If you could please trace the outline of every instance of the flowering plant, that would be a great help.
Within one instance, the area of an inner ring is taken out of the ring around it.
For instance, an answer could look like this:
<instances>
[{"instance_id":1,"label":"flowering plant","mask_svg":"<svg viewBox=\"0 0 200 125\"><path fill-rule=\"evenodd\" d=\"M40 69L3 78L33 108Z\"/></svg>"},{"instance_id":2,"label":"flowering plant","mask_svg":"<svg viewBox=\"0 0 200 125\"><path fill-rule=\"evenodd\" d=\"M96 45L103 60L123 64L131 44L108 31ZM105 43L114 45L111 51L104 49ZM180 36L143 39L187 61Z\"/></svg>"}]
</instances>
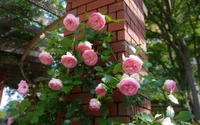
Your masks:
<instances>
[{"instance_id":1,"label":"flowering plant","mask_svg":"<svg viewBox=\"0 0 200 125\"><path fill-rule=\"evenodd\" d=\"M172 94L177 84L172 80L168 80L164 83L163 79L156 80L151 76L139 74L140 70L147 67L148 63L142 61L137 55L130 55L126 57L122 54L122 58L117 60L110 45L113 36L111 32L103 32L106 21L117 22L120 20L114 20L107 16L97 12L94 12L89 17L89 21L84 24L79 22L79 18L71 14L68 14L63 21L63 23L67 30L72 31L72 35L67 36L61 40L56 36L48 41L47 40L48 45L45 50L39 56L39 58L44 65L51 65L51 69L48 70L48 73L51 77L47 84L43 83L28 85L23 79L19 84L18 92L27 98L17 105L17 110L13 111L10 116L18 116L17 118L11 117L9 121L13 122L13 118L15 118L16 124L24 125L31 124L63 124L70 125L75 121L79 120L81 125L87 125L91 124L94 117L94 115L88 113L85 109L84 98L77 97L75 98L69 96L71 92L78 87L85 93L95 94L97 96L89 99L90 101L86 102L89 109L95 112L99 112L103 116L97 122L102 125L123 124L119 121L114 121L108 117L109 110L106 106L106 104L113 103L113 91L116 90L121 92L125 96L123 102L125 106L139 106L144 105L144 100L142 96L139 96L139 93L150 95L156 91L165 92L170 94L169 99L175 103L179 103ZM129 125L132 124L155 124L157 125L162 124L156 120L158 120L161 116L153 118L151 115L145 113L140 115L135 115ZM174 124L174 115L170 112L174 110L170 107L166 118L162 122L164 124ZM98 45L103 48L100 49L92 45ZM183 118L176 117L177 122ZM56 31L51 33L51 35L55 35Z\"/></svg>"}]
</instances>

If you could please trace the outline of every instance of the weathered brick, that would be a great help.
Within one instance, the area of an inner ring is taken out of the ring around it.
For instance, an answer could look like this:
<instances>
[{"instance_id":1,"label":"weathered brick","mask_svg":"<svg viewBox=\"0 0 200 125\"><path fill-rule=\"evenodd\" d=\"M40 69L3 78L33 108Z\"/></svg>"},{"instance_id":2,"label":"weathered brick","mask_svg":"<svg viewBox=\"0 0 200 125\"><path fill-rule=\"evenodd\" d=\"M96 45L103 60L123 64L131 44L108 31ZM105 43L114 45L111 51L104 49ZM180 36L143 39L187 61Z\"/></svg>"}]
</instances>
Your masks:
<instances>
[{"instance_id":1,"label":"weathered brick","mask_svg":"<svg viewBox=\"0 0 200 125\"><path fill-rule=\"evenodd\" d=\"M107 6L103 6L105 7L98 8L98 12L105 14L109 13L107 11Z\"/></svg>"}]
</instances>

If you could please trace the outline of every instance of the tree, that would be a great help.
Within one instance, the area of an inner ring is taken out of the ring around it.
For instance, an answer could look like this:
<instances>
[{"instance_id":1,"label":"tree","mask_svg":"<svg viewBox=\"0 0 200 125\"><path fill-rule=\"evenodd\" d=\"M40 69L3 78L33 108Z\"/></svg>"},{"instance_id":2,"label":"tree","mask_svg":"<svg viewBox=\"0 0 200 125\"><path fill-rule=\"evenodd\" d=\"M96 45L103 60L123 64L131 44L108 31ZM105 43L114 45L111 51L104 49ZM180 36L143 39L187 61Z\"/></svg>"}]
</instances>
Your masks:
<instances>
[{"instance_id":1,"label":"tree","mask_svg":"<svg viewBox=\"0 0 200 125\"><path fill-rule=\"evenodd\" d=\"M193 0L156 0L152 1L148 0L144 0L148 10L148 15L146 19L147 29L147 37L149 41L151 41L148 45L149 50L154 54L148 54L150 62L153 62L154 69L149 70L158 76L170 77L175 78L178 82L181 90L186 90L191 98L192 107L196 120L200 120L200 98L199 93L196 86L199 86L200 70L200 45L198 42L200 39L199 33L200 23L199 19L200 11L200 4L195 4ZM190 92L192 93L190 96Z\"/></svg>"}]
</instances>

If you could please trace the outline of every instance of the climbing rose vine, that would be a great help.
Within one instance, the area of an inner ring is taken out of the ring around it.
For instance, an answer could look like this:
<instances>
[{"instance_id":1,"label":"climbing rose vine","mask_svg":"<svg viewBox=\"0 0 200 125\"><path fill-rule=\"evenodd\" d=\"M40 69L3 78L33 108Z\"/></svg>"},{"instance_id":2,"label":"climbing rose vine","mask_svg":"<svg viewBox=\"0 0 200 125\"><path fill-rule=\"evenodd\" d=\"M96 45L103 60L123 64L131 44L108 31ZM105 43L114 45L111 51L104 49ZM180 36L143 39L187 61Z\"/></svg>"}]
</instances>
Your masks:
<instances>
[{"instance_id":1,"label":"climbing rose vine","mask_svg":"<svg viewBox=\"0 0 200 125\"><path fill-rule=\"evenodd\" d=\"M105 26L106 22L118 22L121 20L114 20L109 17L98 12L94 12L90 16L86 15L88 18L88 22L84 23L80 23L80 19L72 14L69 14L64 18L63 23L68 32L72 34L61 39L59 33L64 31L63 27L59 26L55 31L49 32L51 39L48 39L45 45L45 49L39 56L41 63L45 65L50 65L50 68L47 72L49 76L45 76L48 80L30 84L23 80L18 85L18 92L26 98L22 102L17 104L17 109L12 112L8 121L8 125L14 122L19 125L36 124L40 125L45 124L49 125L60 124L70 125L75 121L80 121L80 124L85 125L91 125L94 118L93 113L99 112L104 117L97 121L101 125L109 124L107 125L121 124L121 121L114 121L108 116L109 110L106 105L113 103L113 91L119 91L125 96L123 102L125 107L134 106L144 106L144 97L139 95L139 93L146 94L149 98L154 92L159 91L168 95L170 100L175 103L179 103L172 94L176 87L176 82L172 80L167 80L164 82L163 78L156 79L149 75L143 75L139 74L142 68L147 69L148 62L144 62L138 57L138 53L128 55L125 53L120 57L115 57L115 52L114 54L110 45L113 36L111 32L104 32L103 29ZM145 124L143 125L154 124L158 125L165 124L173 124L176 122L173 119L174 115L168 115L171 113L161 117L157 117L158 115L154 118L149 114L133 114L133 121L129 124ZM78 97L71 97L72 91L78 88L83 93L91 94L96 96L92 97L86 103L84 98ZM93 111L90 115L86 109ZM46 39L43 34L40 39ZM124 45L131 49L130 45L124 44ZM179 117L175 118L180 121ZM174 110L170 107L170 111Z\"/></svg>"}]
</instances>

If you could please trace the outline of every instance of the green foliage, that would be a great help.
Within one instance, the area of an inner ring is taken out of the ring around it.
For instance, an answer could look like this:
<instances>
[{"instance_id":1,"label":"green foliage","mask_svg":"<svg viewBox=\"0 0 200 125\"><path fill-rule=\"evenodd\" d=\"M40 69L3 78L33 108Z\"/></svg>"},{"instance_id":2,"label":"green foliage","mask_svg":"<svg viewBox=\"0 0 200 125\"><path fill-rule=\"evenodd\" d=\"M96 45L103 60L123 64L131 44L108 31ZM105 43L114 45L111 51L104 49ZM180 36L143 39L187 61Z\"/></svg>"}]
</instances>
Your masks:
<instances>
[{"instance_id":1,"label":"green foliage","mask_svg":"<svg viewBox=\"0 0 200 125\"><path fill-rule=\"evenodd\" d=\"M29 95L20 103L15 107L20 110L14 110L10 116L20 115L19 116L16 121L21 125L32 124L49 124L47 125L55 124L56 121L59 120L64 124L68 125L73 124L73 121L80 121L81 125L90 125L94 119L94 115L88 113L85 106L85 102L89 97L84 98L80 97L72 97L80 92L70 95L72 91L76 87L80 87L82 94L96 94L95 88L98 84L96 80L99 79L103 84L102 88L108 90L105 96L96 95L98 101L98 106L100 106L100 113L102 117L96 121L101 125L118 125L123 124L118 120L114 121L110 118L108 118L109 110L106 104L113 103L113 91L120 82L124 73L122 66L122 61L115 60L111 62L110 59L111 57L115 58L110 43L113 36L111 32L104 32L100 30L94 30L87 25L81 24L76 31L75 30L72 34L65 38L61 39L58 33L59 29L48 33L52 38L47 41L47 45L45 45L45 51L49 52L53 57L54 61L50 68L47 72L50 77L54 78L59 79L63 82L63 87L61 91L55 90L50 89L46 83L41 83L35 87L30 88ZM96 65L94 66L89 66L84 63L82 58L82 54L76 49L78 44L84 41L88 41L94 44L96 42L100 45L101 49L96 50L99 57L99 61L103 62L103 66ZM164 78L159 78L157 79L150 75L145 75L143 81L140 85L139 91L149 96L153 95L155 91L163 92L161 88L164 82ZM131 96L126 96L123 101L124 107L140 106L144 106L146 97L145 97L137 93ZM67 68L63 66L60 62L62 55L66 55L66 52L70 52L77 60L77 65L73 68ZM155 120L150 114L141 114L140 116L136 115L136 125L142 124L147 125L151 124L154 125L160 125ZM149 68L152 64L145 62L144 68ZM113 20L106 15L107 20L114 22L118 22L119 21ZM76 35L80 35L81 37L76 38ZM126 45L133 49L135 49L129 45ZM41 94L38 97L38 91ZM141 78L137 81L140 82ZM130 125L133 123L128 123Z\"/></svg>"},{"instance_id":2,"label":"green foliage","mask_svg":"<svg viewBox=\"0 0 200 125\"><path fill-rule=\"evenodd\" d=\"M190 120L193 116L189 111L182 111L178 113L175 117L177 120L184 121L186 122Z\"/></svg>"}]
</instances>

